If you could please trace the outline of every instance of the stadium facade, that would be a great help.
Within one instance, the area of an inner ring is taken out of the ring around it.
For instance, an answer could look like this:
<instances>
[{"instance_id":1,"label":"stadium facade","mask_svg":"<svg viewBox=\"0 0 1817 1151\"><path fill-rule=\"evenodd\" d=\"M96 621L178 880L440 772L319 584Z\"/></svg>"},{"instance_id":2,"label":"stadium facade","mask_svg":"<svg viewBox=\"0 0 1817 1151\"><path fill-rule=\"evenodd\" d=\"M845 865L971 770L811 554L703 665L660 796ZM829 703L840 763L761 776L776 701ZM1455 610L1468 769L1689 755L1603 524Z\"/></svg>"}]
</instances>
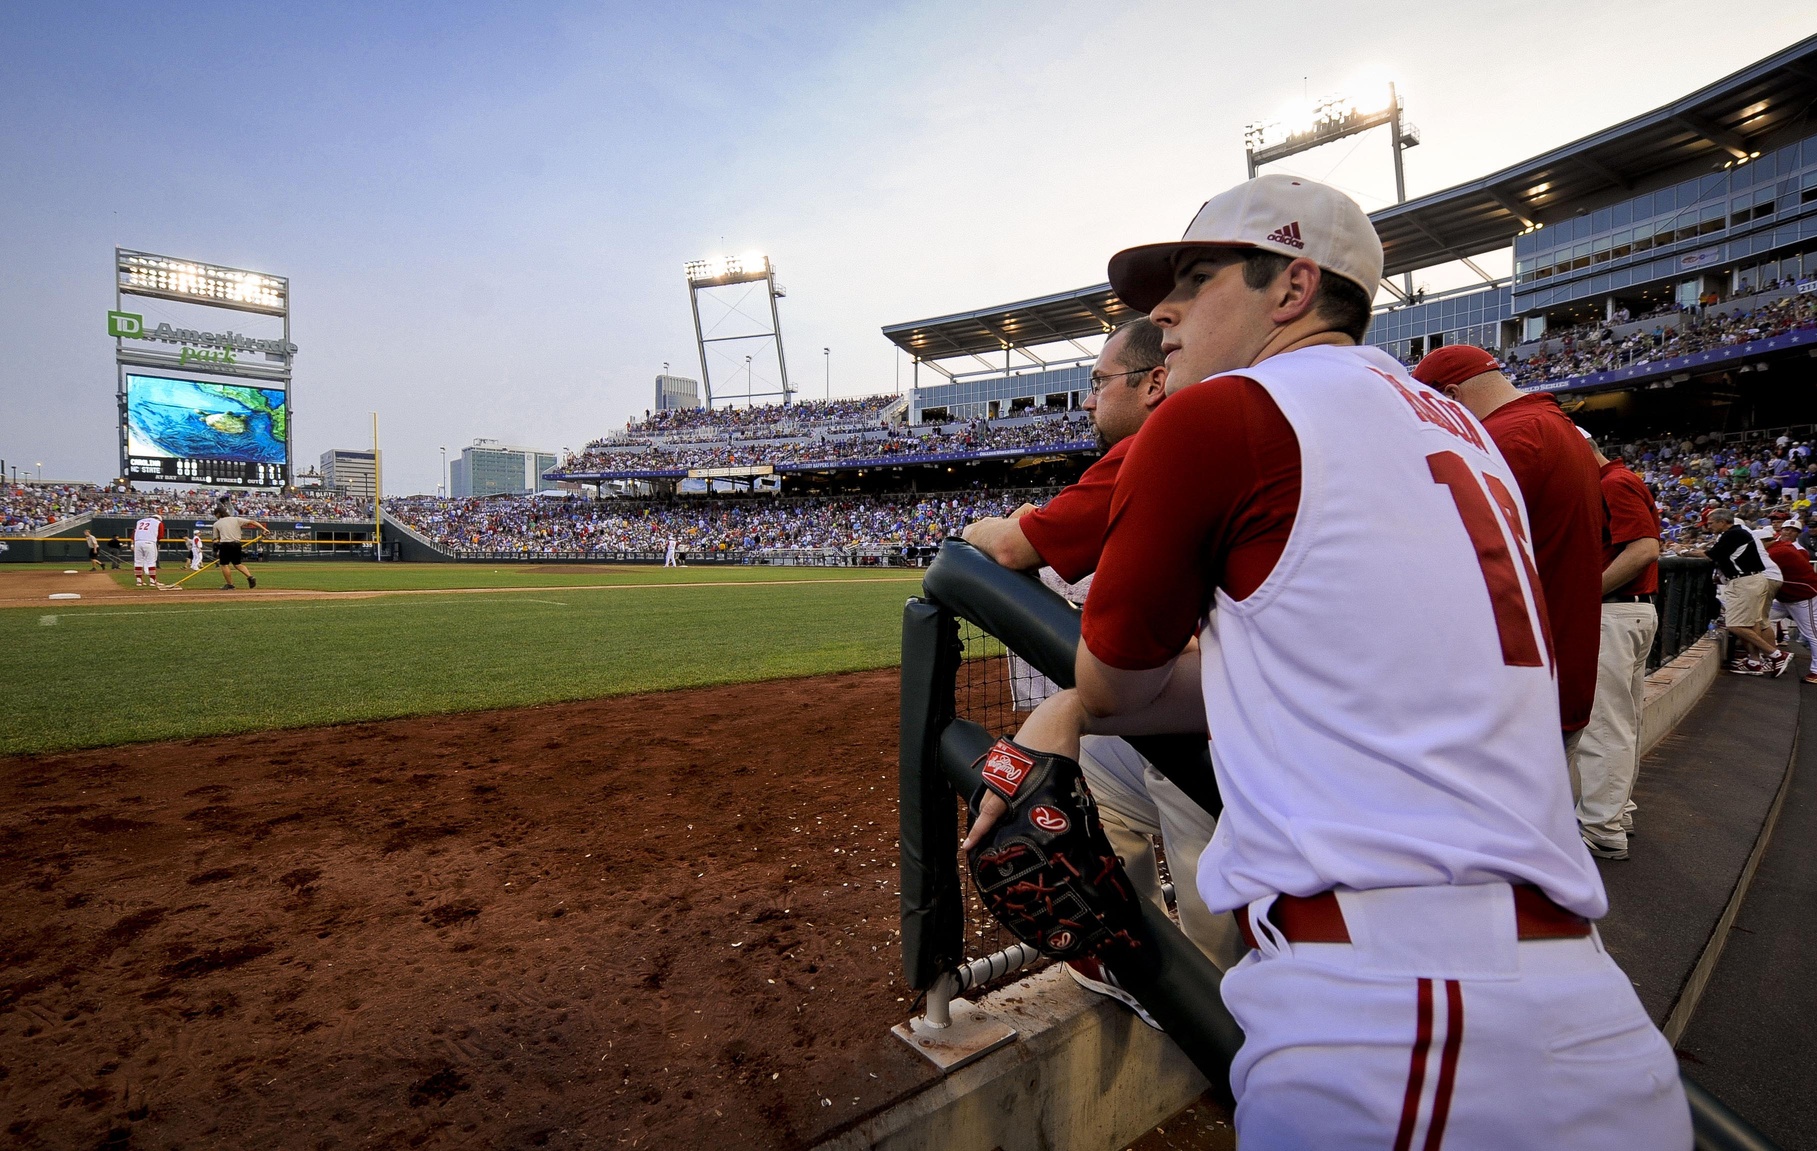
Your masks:
<instances>
[{"instance_id":1,"label":"stadium facade","mask_svg":"<svg viewBox=\"0 0 1817 1151\"><path fill-rule=\"evenodd\" d=\"M1517 361L1558 352L1560 331L1595 322L1615 339L1660 326L1662 309L1675 305L1719 310L1753 306L1817 288L1817 93L1817 37L1812 37L1655 110L1489 175L1372 213L1385 250L1384 280L1368 341L1408 361L1447 343L1472 342ZM910 400L909 420L991 418L1080 404L1094 342L1130 316L1105 283L1063 294L884 327L884 335L914 359L916 377ZM1695 380L1733 383L1735 373L1794 365L1808 378L1817 333L1803 330L1759 340L1737 340L1720 349L1522 386L1569 393L1673 386ZM1487 252L1510 249L1514 275L1473 287L1409 298L1391 279ZM1762 295L1763 284L1791 283Z\"/></svg>"}]
</instances>

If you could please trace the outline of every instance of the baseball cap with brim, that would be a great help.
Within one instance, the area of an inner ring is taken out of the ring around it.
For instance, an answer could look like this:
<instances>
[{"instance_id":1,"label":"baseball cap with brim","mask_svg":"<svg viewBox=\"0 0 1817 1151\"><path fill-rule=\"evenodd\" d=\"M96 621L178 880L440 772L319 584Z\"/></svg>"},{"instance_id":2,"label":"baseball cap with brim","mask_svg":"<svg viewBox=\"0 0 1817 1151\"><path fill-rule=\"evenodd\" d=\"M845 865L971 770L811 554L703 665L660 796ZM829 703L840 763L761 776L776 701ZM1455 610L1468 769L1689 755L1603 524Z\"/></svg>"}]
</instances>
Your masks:
<instances>
[{"instance_id":1,"label":"baseball cap with brim","mask_svg":"<svg viewBox=\"0 0 1817 1151\"><path fill-rule=\"evenodd\" d=\"M1173 290L1175 260L1181 252L1198 248L1243 248L1311 259L1324 270L1355 282L1371 300L1381 277L1383 254L1380 239L1365 212L1348 195L1324 183L1285 175L1260 175L1206 201L1179 241L1138 246L1118 252L1110 260L1108 277L1119 298L1131 308L1148 313Z\"/></svg>"}]
</instances>

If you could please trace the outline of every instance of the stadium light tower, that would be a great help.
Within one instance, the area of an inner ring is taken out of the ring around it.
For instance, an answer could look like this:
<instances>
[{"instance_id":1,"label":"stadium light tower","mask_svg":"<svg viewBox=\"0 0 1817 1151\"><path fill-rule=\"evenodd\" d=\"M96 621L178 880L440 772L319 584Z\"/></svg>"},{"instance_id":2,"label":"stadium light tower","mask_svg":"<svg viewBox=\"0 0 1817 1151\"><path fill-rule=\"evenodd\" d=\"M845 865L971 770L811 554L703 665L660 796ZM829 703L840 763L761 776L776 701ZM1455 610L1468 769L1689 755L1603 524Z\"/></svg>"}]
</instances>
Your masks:
<instances>
[{"instance_id":1,"label":"stadium light tower","mask_svg":"<svg viewBox=\"0 0 1817 1151\"><path fill-rule=\"evenodd\" d=\"M751 392L750 371L747 366L747 404L752 396L779 396L786 406L794 392L789 381L776 300L785 297L787 292L776 283L774 266L763 253L752 252L739 256L690 261L685 266L697 342L705 404L709 410L713 405L713 380L708 353L710 344L762 341L773 344L779 379L779 391ZM716 301L718 289L762 284L768 301L768 326L762 318L743 311L740 305L750 293L749 289L725 306L711 327L703 326L701 304L703 292Z\"/></svg>"},{"instance_id":2,"label":"stadium light tower","mask_svg":"<svg viewBox=\"0 0 1817 1151\"><path fill-rule=\"evenodd\" d=\"M1396 185L1396 203L1404 203L1406 196L1402 151L1420 143L1420 131L1405 119L1404 104L1393 82L1387 83L1385 101L1362 101L1346 96L1323 97L1294 115L1280 119L1253 122L1245 127L1244 138L1248 177L1254 179L1262 166L1385 125L1392 127L1390 137ZM1404 277L1405 294L1412 296L1411 272Z\"/></svg>"}]
</instances>

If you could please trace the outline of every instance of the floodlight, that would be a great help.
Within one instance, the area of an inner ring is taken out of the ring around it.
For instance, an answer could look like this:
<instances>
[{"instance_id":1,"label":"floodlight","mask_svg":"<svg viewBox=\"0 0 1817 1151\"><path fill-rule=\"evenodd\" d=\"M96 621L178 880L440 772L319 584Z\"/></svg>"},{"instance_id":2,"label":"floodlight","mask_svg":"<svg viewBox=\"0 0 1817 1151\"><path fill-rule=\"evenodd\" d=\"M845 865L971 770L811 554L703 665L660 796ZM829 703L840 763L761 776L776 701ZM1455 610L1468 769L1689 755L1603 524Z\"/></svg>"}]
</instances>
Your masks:
<instances>
[{"instance_id":1,"label":"floodlight","mask_svg":"<svg viewBox=\"0 0 1817 1151\"><path fill-rule=\"evenodd\" d=\"M288 287L284 278L233 268L137 252L120 251L117 263L119 286L123 292L169 299L186 300L241 310L282 314L286 306Z\"/></svg>"}]
</instances>

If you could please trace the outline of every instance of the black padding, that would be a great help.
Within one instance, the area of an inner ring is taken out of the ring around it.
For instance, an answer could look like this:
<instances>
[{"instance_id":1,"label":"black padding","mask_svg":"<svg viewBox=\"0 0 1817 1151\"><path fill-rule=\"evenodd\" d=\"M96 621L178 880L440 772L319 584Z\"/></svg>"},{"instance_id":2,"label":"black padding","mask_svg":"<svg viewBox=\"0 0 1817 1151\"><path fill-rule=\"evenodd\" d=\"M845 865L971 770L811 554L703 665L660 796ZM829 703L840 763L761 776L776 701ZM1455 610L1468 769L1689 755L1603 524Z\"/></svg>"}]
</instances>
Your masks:
<instances>
[{"instance_id":1,"label":"black padding","mask_svg":"<svg viewBox=\"0 0 1817 1151\"><path fill-rule=\"evenodd\" d=\"M955 674L959 657L956 625L950 613L931 603L912 598L905 607L903 620L899 744L900 900L905 981L918 991L928 988L942 971L951 970L963 959L963 893L955 862L958 846L956 795L938 761L942 732L952 720Z\"/></svg>"}]
</instances>

